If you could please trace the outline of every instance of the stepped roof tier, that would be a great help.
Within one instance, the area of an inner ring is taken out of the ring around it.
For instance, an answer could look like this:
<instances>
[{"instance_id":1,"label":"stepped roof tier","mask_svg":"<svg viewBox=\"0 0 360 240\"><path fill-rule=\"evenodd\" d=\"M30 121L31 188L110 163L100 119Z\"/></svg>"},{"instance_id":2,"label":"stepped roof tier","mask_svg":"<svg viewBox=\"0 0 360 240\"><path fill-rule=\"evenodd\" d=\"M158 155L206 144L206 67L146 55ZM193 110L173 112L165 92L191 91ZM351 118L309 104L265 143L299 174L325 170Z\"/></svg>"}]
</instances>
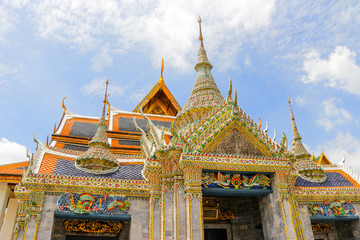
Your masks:
<instances>
[{"instance_id":1,"label":"stepped roof tier","mask_svg":"<svg viewBox=\"0 0 360 240\"><path fill-rule=\"evenodd\" d=\"M293 154L295 158L294 168L299 172L301 178L314 182L323 182L326 180L327 176L322 168L311 160L311 156L305 148L301 140L302 140L297 128L294 115L292 110L290 98L289 101L290 109L289 107L293 131Z\"/></svg>"},{"instance_id":2,"label":"stepped roof tier","mask_svg":"<svg viewBox=\"0 0 360 240\"><path fill-rule=\"evenodd\" d=\"M118 169L119 165L117 161L115 156L109 151L110 145L106 134L107 126L105 118L105 108L107 95L108 79L106 82L106 87L104 99L102 115L98 123L98 127L95 135L89 143L89 147L86 152L82 153L76 160L76 167L86 172L98 174L103 174L107 173L114 172Z\"/></svg>"},{"instance_id":3,"label":"stepped roof tier","mask_svg":"<svg viewBox=\"0 0 360 240\"><path fill-rule=\"evenodd\" d=\"M177 117L175 124L177 129L181 129L185 127L189 124L198 124L202 122L208 118L215 109L219 109L226 103L218 88L211 74L212 65L208 59L204 46L202 33L201 26L201 20L200 16L198 21L199 25L199 31L200 33L199 38L200 42L200 46L198 54L198 60L195 66L195 70L197 71L197 74L194 86L191 92L189 99L182 110Z\"/></svg>"}]
</instances>

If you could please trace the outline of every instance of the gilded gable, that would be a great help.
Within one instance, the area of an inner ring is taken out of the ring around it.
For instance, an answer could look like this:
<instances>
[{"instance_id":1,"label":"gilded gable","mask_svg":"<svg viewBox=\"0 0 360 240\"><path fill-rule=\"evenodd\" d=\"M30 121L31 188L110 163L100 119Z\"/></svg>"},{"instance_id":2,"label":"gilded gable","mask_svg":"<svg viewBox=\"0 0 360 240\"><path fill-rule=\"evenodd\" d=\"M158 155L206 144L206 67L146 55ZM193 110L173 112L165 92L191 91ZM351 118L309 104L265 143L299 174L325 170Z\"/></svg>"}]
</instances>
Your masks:
<instances>
[{"instance_id":1,"label":"gilded gable","mask_svg":"<svg viewBox=\"0 0 360 240\"><path fill-rule=\"evenodd\" d=\"M235 128L234 128L217 143L209 152L209 154L226 154L247 155L260 156L264 156L264 154L249 140Z\"/></svg>"}]
</instances>

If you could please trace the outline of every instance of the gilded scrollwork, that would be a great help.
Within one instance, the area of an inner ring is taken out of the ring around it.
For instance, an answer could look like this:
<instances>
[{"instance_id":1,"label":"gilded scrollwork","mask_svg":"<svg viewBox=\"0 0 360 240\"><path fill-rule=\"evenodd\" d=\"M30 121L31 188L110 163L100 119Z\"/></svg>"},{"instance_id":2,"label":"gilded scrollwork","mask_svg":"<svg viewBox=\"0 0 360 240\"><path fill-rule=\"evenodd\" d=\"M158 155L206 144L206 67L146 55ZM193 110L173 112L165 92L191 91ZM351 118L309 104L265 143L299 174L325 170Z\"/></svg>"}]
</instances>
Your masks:
<instances>
[{"instance_id":1,"label":"gilded scrollwork","mask_svg":"<svg viewBox=\"0 0 360 240\"><path fill-rule=\"evenodd\" d=\"M95 221L96 220L68 220L64 221L64 227L67 232L77 232L98 233L119 233L123 229L123 225L119 222L115 222L99 220Z\"/></svg>"}]
</instances>

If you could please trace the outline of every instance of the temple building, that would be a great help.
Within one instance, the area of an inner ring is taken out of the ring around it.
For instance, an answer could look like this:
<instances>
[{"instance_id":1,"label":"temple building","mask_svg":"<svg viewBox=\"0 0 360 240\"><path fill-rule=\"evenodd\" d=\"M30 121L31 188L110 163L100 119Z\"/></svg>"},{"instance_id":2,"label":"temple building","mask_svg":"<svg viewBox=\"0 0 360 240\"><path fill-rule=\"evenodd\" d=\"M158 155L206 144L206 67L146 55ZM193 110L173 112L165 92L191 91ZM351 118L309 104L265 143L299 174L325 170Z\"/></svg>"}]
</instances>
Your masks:
<instances>
[{"instance_id":1,"label":"temple building","mask_svg":"<svg viewBox=\"0 0 360 240\"><path fill-rule=\"evenodd\" d=\"M110 105L107 91L109 80L106 84L101 115L92 117L76 114L67 109L63 100L63 115L46 144L33 137L37 145L35 154L29 157L29 162L0 167L0 240L100 240L149 239L153 240L188 239L198 240L287 239L325 239L329 240L360 239L360 177L343 164L333 164L324 153L317 157L311 155L304 146L289 99L289 123L293 130L293 144L290 150L285 133L279 143L268 136L267 129L253 121L237 103L237 96L230 79L228 92L225 96L221 94L211 73L212 67L205 50L201 30L201 20L199 17L200 45L195 70L197 74L188 102L182 108L167 87L163 78L163 63L160 79L133 111L124 111Z\"/></svg>"}]
</instances>

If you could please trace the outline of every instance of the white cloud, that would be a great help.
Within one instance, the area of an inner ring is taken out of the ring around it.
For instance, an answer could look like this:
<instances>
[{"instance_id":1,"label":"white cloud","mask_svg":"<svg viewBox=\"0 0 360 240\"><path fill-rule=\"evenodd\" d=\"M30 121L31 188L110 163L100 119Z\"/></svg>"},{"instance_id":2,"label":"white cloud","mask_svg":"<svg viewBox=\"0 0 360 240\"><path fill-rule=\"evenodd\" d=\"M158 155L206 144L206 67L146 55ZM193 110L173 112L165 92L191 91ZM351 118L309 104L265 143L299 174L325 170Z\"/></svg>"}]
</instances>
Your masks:
<instances>
[{"instance_id":1,"label":"white cloud","mask_svg":"<svg viewBox=\"0 0 360 240\"><path fill-rule=\"evenodd\" d=\"M100 72L104 67L112 67L113 62L113 58L111 54L111 50L110 45L109 43L105 45L100 52L95 55L91 60L92 64L91 63L90 69L91 69L96 72Z\"/></svg>"},{"instance_id":2,"label":"white cloud","mask_svg":"<svg viewBox=\"0 0 360 240\"><path fill-rule=\"evenodd\" d=\"M236 0L222 1L212 1L200 0L195 2L188 0L156 0L148 2L137 0L129 0L117 1L113 0L103 1L79 0L80 1L62 0L44 1L40 0L35 2L29 2L26 6L37 25L37 33L45 39L55 40L67 44L81 52L100 51L98 55L102 55L101 46L104 46L105 39L116 39L117 46L113 43L110 47L126 49L132 47L150 49L152 58L157 60L162 56L167 60L168 64L182 70L189 69L189 65L193 65L193 55L197 45L198 28L196 20L199 14L204 18L203 32L207 49L214 53L213 59L222 62L221 66L225 69L235 66L236 55L246 35L254 33L270 24L272 15L275 9L275 0L265 0L241 1ZM155 65L159 61L154 61Z\"/></svg>"},{"instance_id":3,"label":"white cloud","mask_svg":"<svg viewBox=\"0 0 360 240\"><path fill-rule=\"evenodd\" d=\"M303 106L307 103L305 99L300 96L297 96L295 100L296 104L300 106Z\"/></svg>"},{"instance_id":4,"label":"white cloud","mask_svg":"<svg viewBox=\"0 0 360 240\"><path fill-rule=\"evenodd\" d=\"M356 56L355 52L351 52L346 46L337 46L331 54L330 54L328 59L321 59L319 52L315 50L310 51L306 56L305 60L303 64L303 69L306 73L306 75L302 77L302 82L307 83L325 82L325 86L326 85L333 88L342 89L352 94L360 95L360 66L356 64Z\"/></svg>"},{"instance_id":5,"label":"white cloud","mask_svg":"<svg viewBox=\"0 0 360 240\"><path fill-rule=\"evenodd\" d=\"M332 129L337 125L342 124L348 122L352 120L352 116L346 109L337 107L335 103L335 98L331 98L322 102L321 104L322 110L323 108L322 118L317 120L316 123L321 126L323 127L328 131Z\"/></svg>"},{"instance_id":6,"label":"white cloud","mask_svg":"<svg viewBox=\"0 0 360 240\"><path fill-rule=\"evenodd\" d=\"M6 41L5 35L14 27L14 23L18 22L17 21L17 18L15 12L5 4L3 3L1 4L0 2L0 45L1 45L7 42Z\"/></svg>"},{"instance_id":7,"label":"white cloud","mask_svg":"<svg viewBox=\"0 0 360 240\"><path fill-rule=\"evenodd\" d=\"M27 153L26 147L15 142L9 141L9 140L5 138L1 138L0 141L0 156L1 160L0 163L1 165L18 162L27 161L28 159L26 156L26 151Z\"/></svg>"},{"instance_id":8,"label":"white cloud","mask_svg":"<svg viewBox=\"0 0 360 240\"><path fill-rule=\"evenodd\" d=\"M137 89L137 90L130 94L129 98L135 102L138 103L142 100L143 100L143 99L150 90L149 89L151 88L144 88L142 89Z\"/></svg>"},{"instance_id":9,"label":"white cloud","mask_svg":"<svg viewBox=\"0 0 360 240\"><path fill-rule=\"evenodd\" d=\"M337 164L343 159L343 155L345 155L345 165L350 166L360 174L360 140L354 137L351 133L347 132L339 132L335 138L322 145L317 146L317 150L320 154L323 150L325 154L331 162Z\"/></svg>"},{"instance_id":10,"label":"white cloud","mask_svg":"<svg viewBox=\"0 0 360 240\"><path fill-rule=\"evenodd\" d=\"M105 78L98 78L94 79L89 83L81 87L81 92L85 95L100 96L104 96L105 90L105 82L106 82ZM120 87L112 84L109 85L108 93L110 93L112 97L113 96L122 96L124 92L127 88L127 86Z\"/></svg>"}]
</instances>

